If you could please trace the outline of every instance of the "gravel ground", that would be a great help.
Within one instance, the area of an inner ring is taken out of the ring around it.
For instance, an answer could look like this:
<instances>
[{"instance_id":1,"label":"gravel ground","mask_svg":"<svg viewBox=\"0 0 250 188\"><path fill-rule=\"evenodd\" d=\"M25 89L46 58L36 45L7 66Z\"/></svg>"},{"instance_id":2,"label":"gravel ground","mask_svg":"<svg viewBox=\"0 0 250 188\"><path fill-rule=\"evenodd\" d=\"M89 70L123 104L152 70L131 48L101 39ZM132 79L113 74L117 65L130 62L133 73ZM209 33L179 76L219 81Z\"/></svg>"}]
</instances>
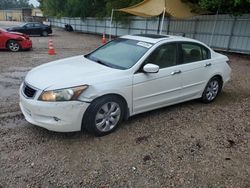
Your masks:
<instances>
[{"instance_id":1,"label":"gravel ground","mask_svg":"<svg viewBox=\"0 0 250 188\"><path fill-rule=\"evenodd\" d=\"M28 70L38 65L54 60L75 55L84 54L101 45L101 37L97 36L77 33L68 33L58 29L54 29L54 35L46 38L40 37L32 37L35 48L31 51L13 53L6 51L0 51L0 169L0 187L20 188L25 187L47 187L51 188L62 187L191 187L250 187L250 57L240 55L229 55L233 72L232 81L227 85L216 101L211 104L203 104L198 101L193 101L141 114L131 118L120 126L115 133L100 138L96 138L85 133L54 133L32 125L25 121L18 106L18 88ZM47 56L47 47L49 38L53 39L57 55L53 56ZM6 26L10 23L0 22L0 27Z\"/></svg>"}]
</instances>

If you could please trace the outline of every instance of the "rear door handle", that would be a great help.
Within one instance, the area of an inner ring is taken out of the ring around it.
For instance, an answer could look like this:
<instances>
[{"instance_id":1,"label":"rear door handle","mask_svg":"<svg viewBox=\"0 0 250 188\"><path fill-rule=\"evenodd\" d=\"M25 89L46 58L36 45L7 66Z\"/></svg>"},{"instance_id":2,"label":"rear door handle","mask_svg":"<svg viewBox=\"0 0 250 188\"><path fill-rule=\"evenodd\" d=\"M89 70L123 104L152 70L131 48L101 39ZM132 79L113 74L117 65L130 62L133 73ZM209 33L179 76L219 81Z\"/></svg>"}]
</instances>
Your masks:
<instances>
[{"instance_id":1,"label":"rear door handle","mask_svg":"<svg viewBox=\"0 0 250 188\"><path fill-rule=\"evenodd\" d=\"M179 74L183 71L179 70L177 71L175 71L171 72L171 75L174 75Z\"/></svg>"},{"instance_id":2,"label":"rear door handle","mask_svg":"<svg viewBox=\"0 0 250 188\"><path fill-rule=\"evenodd\" d=\"M207 63L206 62L205 67L208 67L212 65L211 63Z\"/></svg>"}]
</instances>

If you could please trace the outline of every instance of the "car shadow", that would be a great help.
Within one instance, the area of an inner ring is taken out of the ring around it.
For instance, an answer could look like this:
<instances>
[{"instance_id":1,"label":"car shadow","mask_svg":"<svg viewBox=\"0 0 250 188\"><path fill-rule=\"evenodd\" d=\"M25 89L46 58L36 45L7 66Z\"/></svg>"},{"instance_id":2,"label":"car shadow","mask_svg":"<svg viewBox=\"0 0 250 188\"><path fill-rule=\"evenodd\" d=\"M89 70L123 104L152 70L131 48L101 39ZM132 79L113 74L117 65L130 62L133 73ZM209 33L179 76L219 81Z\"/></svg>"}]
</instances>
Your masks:
<instances>
[{"instance_id":1,"label":"car shadow","mask_svg":"<svg viewBox=\"0 0 250 188\"><path fill-rule=\"evenodd\" d=\"M134 124L134 122L140 122L144 120L146 118L150 116L155 117L153 116L158 116L158 114L169 112L176 110L176 109L191 105L195 107L195 106L199 106L202 104L204 104L196 100L192 100L194 101L191 101L162 108L150 111L136 115L131 117L126 121L123 122L118 128L116 132L118 131L122 131L122 129L126 126L130 126ZM46 129L36 126L34 126L34 131L38 134L40 135L41 134L51 140L51 139L54 140L76 140L84 138L91 139L96 138L95 136L90 134L85 130L77 132L67 132L69 133L61 132L56 132L50 131ZM114 134L116 133L112 133L110 134Z\"/></svg>"},{"instance_id":2,"label":"car shadow","mask_svg":"<svg viewBox=\"0 0 250 188\"><path fill-rule=\"evenodd\" d=\"M207 107L210 105L220 105L220 98L226 97L225 92L222 92L214 102L210 103L203 103L197 99L177 104L165 107L164 107L135 115L131 117L127 120L121 123L121 124L114 133L110 134L115 134L120 131L124 131L128 129L133 129L132 126L134 126L136 122L141 122L145 121L150 116L153 120L155 116L156 117L159 117L159 115L174 112L178 110L182 110L187 108L191 108L191 109ZM85 130L77 132L68 132L70 133L56 132L50 131L40 127L36 126L34 126L34 130L38 135L42 134L45 137L50 140L79 140L83 139L92 140L97 138L95 136L90 134Z\"/></svg>"},{"instance_id":3,"label":"car shadow","mask_svg":"<svg viewBox=\"0 0 250 188\"><path fill-rule=\"evenodd\" d=\"M15 54L16 53L28 52L34 50L32 49L22 49L16 52L13 52L7 49L0 49L0 52L4 52L11 53Z\"/></svg>"},{"instance_id":4,"label":"car shadow","mask_svg":"<svg viewBox=\"0 0 250 188\"><path fill-rule=\"evenodd\" d=\"M29 35L30 38L43 38L56 37L60 36L61 35L52 34L47 36L35 35Z\"/></svg>"}]
</instances>

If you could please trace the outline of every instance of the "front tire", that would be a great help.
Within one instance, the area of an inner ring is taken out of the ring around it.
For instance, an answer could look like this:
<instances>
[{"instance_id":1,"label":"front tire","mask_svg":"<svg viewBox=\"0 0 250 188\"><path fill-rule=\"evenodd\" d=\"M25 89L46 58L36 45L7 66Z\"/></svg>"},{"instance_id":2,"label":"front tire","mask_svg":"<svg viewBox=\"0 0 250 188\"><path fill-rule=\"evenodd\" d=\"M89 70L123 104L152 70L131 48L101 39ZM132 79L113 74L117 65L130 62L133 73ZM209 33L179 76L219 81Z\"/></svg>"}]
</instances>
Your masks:
<instances>
[{"instance_id":1,"label":"front tire","mask_svg":"<svg viewBox=\"0 0 250 188\"><path fill-rule=\"evenodd\" d=\"M203 92L201 100L205 103L209 103L215 100L218 95L221 91L222 87L222 80L218 77L214 77L210 79L205 88Z\"/></svg>"},{"instance_id":2,"label":"front tire","mask_svg":"<svg viewBox=\"0 0 250 188\"><path fill-rule=\"evenodd\" d=\"M115 130L121 122L123 120L124 114L124 104L117 96L109 95L94 100L87 110L83 118L83 124L82 126L90 133L95 135L96 136L103 136L109 134Z\"/></svg>"},{"instance_id":3,"label":"front tire","mask_svg":"<svg viewBox=\"0 0 250 188\"><path fill-rule=\"evenodd\" d=\"M9 42L8 40L7 47L8 49L13 52L18 52L21 48L20 44L16 41L14 40L10 40Z\"/></svg>"}]
</instances>

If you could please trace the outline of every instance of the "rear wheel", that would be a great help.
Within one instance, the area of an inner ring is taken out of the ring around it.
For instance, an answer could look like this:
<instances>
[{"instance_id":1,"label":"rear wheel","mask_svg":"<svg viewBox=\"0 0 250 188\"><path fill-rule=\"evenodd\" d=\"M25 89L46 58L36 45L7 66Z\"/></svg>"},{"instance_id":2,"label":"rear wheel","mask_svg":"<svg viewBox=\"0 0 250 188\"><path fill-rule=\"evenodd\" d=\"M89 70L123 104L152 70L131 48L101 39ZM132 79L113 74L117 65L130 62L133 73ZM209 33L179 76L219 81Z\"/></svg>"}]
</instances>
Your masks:
<instances>
[{"instance_id":1,"label":"rear wheel","mask_svg":"<svg viewBox=\"0 0 250 188\"><path fill-rule=\"evenodd\" d=\"M46 37L47 35L48 37L48 32L47 31L43 31L42 34L42 36Z\"/></svg>"},{"instance_id":2,"label":"rear wheel","mask_svg":"<svg viewBox=\"0 0 250 188\"><path fill-rule=\"evenodd\" d=\"M211 78L207 84L202 96L201 100L206 103L208 103L214 101L218 95L221 91L222 86L222 82L220 78L218 77L215 77Z\"/></svg>"},{"instance_id":3,"label":"rear wheel","mask_svg":"<svg viewBox=\"0 0 250 188\"><path fill-rule=\"evenodd\" d=\"M20 44L16 41L14 40L10 40L9 42L8 40L7 47L10 51L15 52L19 51L21 47L20 48Z\"/></svg>"},{"instance_id":4,"label":"rear wheel","mask_svg":"<svg viewBox=\"0 0 250 188\"><path fill-rule=\"evenodd\" d=\"M110 95L111 96L105 96L94 101L92 103L87 110L84 116L83 120L83 124L84 128L86 128L88 132L97 136L103 136L108 134L114 131L122 120L124 116L124 105L123 103L118 97Z\"/></svg>"}]
</instances>

